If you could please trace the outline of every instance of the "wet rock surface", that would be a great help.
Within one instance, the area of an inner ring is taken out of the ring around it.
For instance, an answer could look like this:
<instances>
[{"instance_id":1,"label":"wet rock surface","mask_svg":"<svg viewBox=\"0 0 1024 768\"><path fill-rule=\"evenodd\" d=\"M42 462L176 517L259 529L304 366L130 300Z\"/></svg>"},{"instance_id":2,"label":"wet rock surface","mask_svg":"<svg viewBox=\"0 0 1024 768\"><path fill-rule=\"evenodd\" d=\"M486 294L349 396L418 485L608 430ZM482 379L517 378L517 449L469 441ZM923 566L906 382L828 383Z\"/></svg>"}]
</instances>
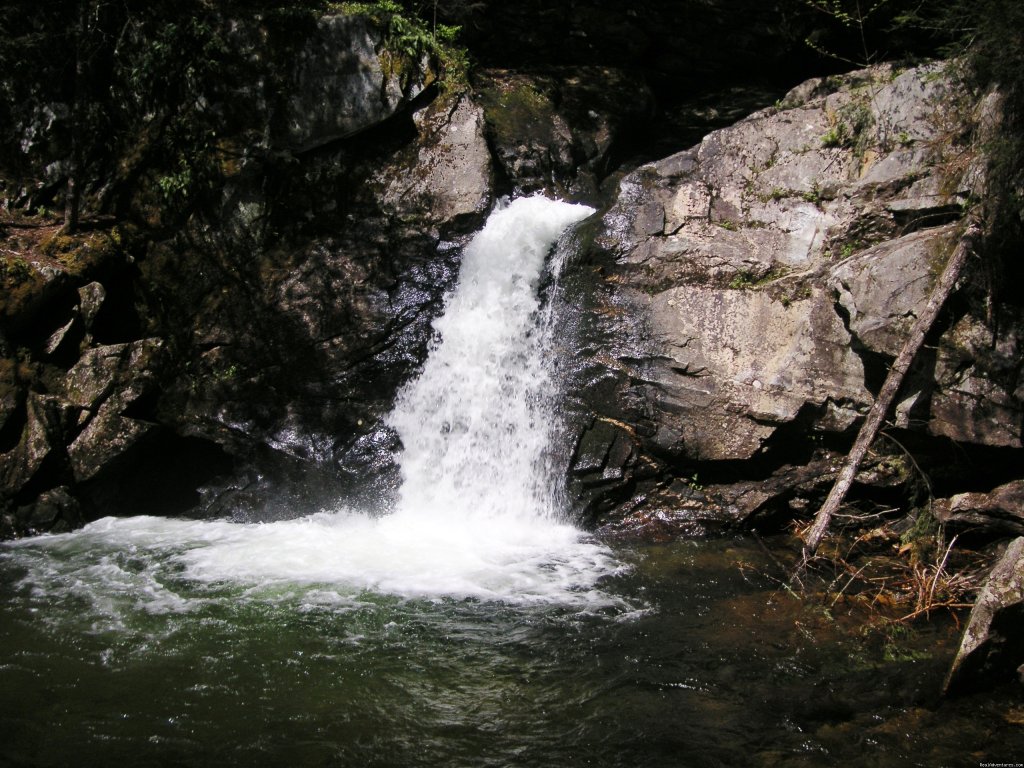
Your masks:
<instances>
[{"instance_id":1,"label":"wet rock surface","mask_svg":"<svg viewBox=\"0 0 1024 768\"><path fill-rule=\"evenodd\" d=\"M431 336L430 323L457 274L460 245L484 217L493 199L491 156L483 136L483 111L468 93L428 91L428 67L399 67L383 43L383 33L363 17L326 16L303 41L283 80L291 84L283 104L260 94L263 83L239 84L241 98L253 100L266 123L262 146L248 147L227 176L218 212L189 220L177 233L158 235L107 224L76 238L44 232L24 248L30 258L6 260L4 277L14 290L6 295L0 417L0 507L5 535L63 529L103 514L185 512L252 518L260 508L277 517L300 514L368 488L371 503L384 503L394 480L394 437L380 433L379 419L390 410L395 391L418 367Z\"/></svg>"}]
</instances>

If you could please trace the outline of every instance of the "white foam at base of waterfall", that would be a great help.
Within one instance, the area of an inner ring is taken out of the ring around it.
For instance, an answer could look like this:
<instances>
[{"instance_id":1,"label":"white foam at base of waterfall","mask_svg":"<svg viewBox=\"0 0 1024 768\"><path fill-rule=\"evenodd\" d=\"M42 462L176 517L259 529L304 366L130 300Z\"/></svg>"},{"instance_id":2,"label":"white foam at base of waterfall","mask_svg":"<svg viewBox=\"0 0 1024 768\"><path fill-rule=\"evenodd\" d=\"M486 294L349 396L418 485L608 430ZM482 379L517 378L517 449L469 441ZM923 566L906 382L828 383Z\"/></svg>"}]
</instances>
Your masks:
<instances>
[{"instance_id":1,"label":"white foam at base of waterfall","mask_svg":"<svg viewBox=\"0 0 1024 768\"><path fill-rule=\"evenodd\" d=\"M402 486L396 510L386 517L341 509L273 523L248 524L141 517L99 520L74 533L34 538L8 544L0 556L15 558L27 572L24 582L36 589L72 592L94 602L129 601L149 612L187 612L204 594L182 588L182 579L200 586L243 585L256 597L260 591L293 584L344 602L368 591L415 599L471 599L519 604L552 603L584 608L618 602L599 591L598 582L621 568L608 549L559 517L555 479L546 471L555 402L544 359L545 330L538 292L546 257L562 231L591 213L589 208L533 197L516 200L494 212L466 250L458 284L435 326L438 338L419 376L402 390L388 422L402 438Z\"/></svg>"}]
</instances>

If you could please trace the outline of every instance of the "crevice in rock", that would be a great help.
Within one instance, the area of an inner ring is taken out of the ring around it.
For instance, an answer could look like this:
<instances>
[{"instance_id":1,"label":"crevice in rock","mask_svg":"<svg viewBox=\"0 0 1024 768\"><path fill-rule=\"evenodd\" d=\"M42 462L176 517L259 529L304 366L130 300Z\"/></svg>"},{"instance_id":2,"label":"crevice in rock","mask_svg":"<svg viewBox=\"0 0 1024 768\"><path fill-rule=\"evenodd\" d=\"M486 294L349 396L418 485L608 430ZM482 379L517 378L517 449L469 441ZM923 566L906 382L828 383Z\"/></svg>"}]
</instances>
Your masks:
<instances>
[{"instance_id":1,"label":"crevice in rock","mask_svg":"<svg viewBox=\"0 0 1024 768\"><path fill-rule=\"evenodd\" d=\"M0 454L4 454L16 448L20 440L27 422L27 413L26 400L23 392L19 391L17 404L7 419L0 427Z\"/></svg>"},{"instance_id":2,"label":"crevice in rock","mask_svg":"<svg viewBox=\"0 0 1024 768\"><path fill-rule=\"evenodd\" d=\"M144 392L141 396L137 398L130 403L121 411L121 415L127 418L154 423L159 422L158 411L160 399L160 393L158 389L154 387Z\"/></svg>"},{"instance_id":3,"label":"crevice in rock","mask_svg":"<svg viewBox=\"0 0 1024 768\"><path fill-rule=\"evenodd\" d=\"M875 396L880 390L888 373L892 358L886 355L872 351L860 339L852 327L850 311L840 302L838 292L834 292L832 306L851 339L850 348L860 359L864 372L864 387Z\"/></svg>"},{"instance_id":4,"label":"crevice in rock","mask_svg":"<svg viewBox=\"0 0 1024 768\"><path fill-rule=\"evenodd\" d=\"M953 203L948 205L925 209L891 210L893 220L897 230L898 236L904 236L925 229L936 228L961 221L964 216L964 208L959 204Z\"/></svg>"},{"instance_id":5,"label":"crevice in rock","mask_svg":"<svg viewBox=\"0 0 1024 768\"><path fill-rule=\"evenodd\" d=\"M97 477L80 486L80 495L87 504L88 517L93 518L109 515L143 514L162 515L182 514L197 507L202 499L198 489L215 477L232 473L235 461L218 445L202 438L181 437L163 429L158 429L135 445L127 453L108 463Z\"/></svg>"},{"instance_id":6,"label":"crevice in rock","mask_svg":"<svg viewBox=\"0 0 1024 768\"><path fill-rule=\"evenodd\" d=\"M134 269L124 269L108 275L101 281L106 291L106 295L93 321L92 332L95 343L102 345L124 343L134 341L145 335L142 322L138 314L137 277Z\"/></svg>"}]
</instances>

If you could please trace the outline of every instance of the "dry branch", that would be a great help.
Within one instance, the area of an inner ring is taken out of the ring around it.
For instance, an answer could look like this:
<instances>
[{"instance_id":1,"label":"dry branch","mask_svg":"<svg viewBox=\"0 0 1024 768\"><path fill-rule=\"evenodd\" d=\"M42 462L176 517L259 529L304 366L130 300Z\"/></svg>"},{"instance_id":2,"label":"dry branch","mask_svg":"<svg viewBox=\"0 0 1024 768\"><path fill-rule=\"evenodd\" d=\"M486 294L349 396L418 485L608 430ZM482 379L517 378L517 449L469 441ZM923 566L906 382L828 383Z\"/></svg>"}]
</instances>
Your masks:
<instances>
[{"instance_id":1,"label":"dry branch","mask_svg":"<svg viewBox=\"0 0 1024 768\"><path fill-rule=\"evenodd\" d=\"M814 556L821 541L828 528L832 515L836 513L843 502L867 450L874 439L920 347L954 288L969 254L972 253L981 231L979 223L972 221L966 229L935 286L924 310L919 317L891 368L879 393L869 412L825 502L817 514L813 524L805 534L802 558L797 570L802 571Z\"/></svg>"}]
</instances>

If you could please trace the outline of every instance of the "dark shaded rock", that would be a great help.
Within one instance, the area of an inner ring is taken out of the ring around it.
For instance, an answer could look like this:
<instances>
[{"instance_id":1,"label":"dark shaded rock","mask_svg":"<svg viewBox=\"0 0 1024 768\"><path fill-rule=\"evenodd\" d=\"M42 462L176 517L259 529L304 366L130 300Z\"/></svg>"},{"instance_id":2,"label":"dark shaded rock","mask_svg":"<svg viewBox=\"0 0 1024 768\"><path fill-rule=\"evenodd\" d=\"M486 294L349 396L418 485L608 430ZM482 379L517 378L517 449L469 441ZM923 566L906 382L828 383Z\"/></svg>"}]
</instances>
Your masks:
<instances>
[{"instance_id":1,"label":"dark shaded rock","mask_svg":"<svg viewBox=\"0 0 1024 768\"><path fill-rule=\"evenodd\" d=\"M58 397L31 393L27 397L25 423L20 439L15 447L0 457L0 485L8 495L13 496L35 480L48 460L63 452L63 433L67 415L63 402Z\"/></svg>"},{"instance_id":2,"label":"dark shaded rock","mask_svg":"<svg viewBox=\"0 0 1024 768\"><path fill-rule=\"evenodd\" d=\"M16 413L20 402L19 391L14 381L0 381L0 435L5 434L9 424L13 424ZM0 375L9 374L13 377L13 364L8 368L0 368ZM0 441L0 446L4 445Z\"/></svg>"},{"instance_id":3,"label":"dark shaded rock","mask_svg":"<svg viewBox=\"0 0 1024 768\"><path fill-rule=\"evenodd\" d=\"M610 154L619 135L631 121L642 120L653 112L653 100L645 82L621 70L598 67L562 68L543 74L503 70L482 71L475 79L475 87L484 108L488 140L504 176L517 193L545 190L550 193L596 199L598 186L609 171Z\"/></svg>"},{"instance_id":4,"label":"dark shaded rock","mask_svg":"<svg viewBox=\"0 0 1024 768\"><path fill-rule=\"evenodd\" d=\"M129 343L102 346L88 349L68 372L65 378L64 395L68 402L84 410L95 412L107 399L114 400L114 408L122 409L143 395L148 387L154 385L164 343L156 337Z\"/></svg>"},{"instance_id":5,"label":"dark shaded rock","mask_svg":"<svg viewBox=\"0 0 1024 768\"><path fill-rule=\"evenodd\" d=\"M961 641L960 647L947 676L944 686L945 693L958 693L1017 680L1024 682L1024 537L1013 540L991 572L973 608Z\"/></svg>"},{"instance_id":6,"label":"dark shaded rock","mask_svg":"<svg viewBox=\"0 0 1024 768\"><path fill-rule=\"evenodd\" d=\"M78 288L79 300L79 312L85 330L86 336L83 342L86 345L90 344L92 339L93 326L107 296L107 291L101 283L95 281Z\"/></svg>"},{"instance_id":7,"label":"dark shaded rock","mask_svg":"<svg viewBox=\"0 0 1024 768\"><path fill-rule=\"evenodd\" d=\"M1024 480L1018 480L998 487L987 493L967 493L959 494L947 499L938 499L933 502L932 513L940 522L961 527L978 528L1014 535L1024 535Z\"/></svg>"},{"instance_id":8,"label":"dark shaded rock","mask_svg":"<svg viewBox=\"0 0 1024 768\"><path fill-rule=\"evenodd\" d=\"M66 324L56 330L46 341L44 345L44 351L49 355L55 354L68 337L69 332L79 319L77 316L73 316Z\"/></svg>"},{"instance_id":9,"label":"dark shaded rock","mask_svg":"<svg viewBox=\"0 0 1024 768\"><path fill-rule=\"evenodd\" d=\"M400 484L399 469L393 459L401 447L400 439L392 429L382 424L378 424L367 432L358 435L352 440L339 443L334 449L333 460L348 492L348 499L356 505L375 511L383 511L389 507Z\"/></svg>"},{"instance_id":10,"label":"dark shaded rock","mask_svg":"<svg viewBox=\"0 0 1024 768\"><path fill-rule=\"evenodd\" d=\"M78 426L82 428L68 445L68 454L75 479L81 483L91 479L132 447L155 427L154 422L135 418L130 409L154 390L160 379L160 367L163 362L163 341L151 338L128 343L98 347L88 350L66 376L64 396L67 402L79 409ZM154 414L142 414L152 419Z\"/></svg>"},{"instance_id":11,"label":"dark shaded rock","mask_svg":"<svg viewBox=\"0 0 1024 768\"><path fill-rule=\"evenodd\" d=\"M726 507L704 492L694 478L688 481L676 479L664 484L656 485L616 514L607 516L608 521L598 527L598 533L603 536L615 538L641 538L645 540L666 541L681 537L704 536L720 532L741 519L734 508Z\"/></svg>"},{"instance_id":12,"label":"dark shaded rock","mask_svg":"<svg viewBox=\"0 0 1024 768\"><path fill-rule=\"evenodd\" d=\"M930 399L929 429L936 434L961 442L1016 448L1024 447L1024 383L1020 363L1024 350L1024 315L1010 307L1001 307L998 329L993 332L981 319L968 315L961 318L943 337L936 356L934 374L938 386Z\"/></svg>"},{"instance_id":13,"label":"dark shaded rock","mask_svg":"<svg viewBox=\"0 0 1024 768\"><path fill-rule=\"evenodd\" d=\"M179 436L158 425L146 424L145 431L111 450L87 481L77 483L75 492L82 502L84 515L89 519L111 515L200 515L204 513L202 489L235 472L237 462L216 444L203 439ZM119 423L119 430L132 430L131 420L126 419Z\"/></svg>"},{"instance_id":14,"label":"dark shaded rock","mask_svg":"<svg viewBox=\"0 0 1024 768\"><path fill-rule=\"evenodd\" d=\"M123 417L114 407L103 407L68 447L68 453L75 479L79 482L90 480L102 471L107 470L115 459L120 457L132 448L147 434L156 427L152 424L135 419Z\"/></svg>"},{"instance_id":15,"label":"dark shaded rock","mask_svg":"<svg viewBox=\"0 0 1024 768\"><path fill-rule=\"evenodd\" d=\"M18 510L17 514L25 528L32 533L46 532L57 533L67 531L80 526L84 521L80 502L72 495L67 487L61 486L43 492L30 504Z\"/></svg>"},{"instance_id":16,"label":"dark shaded rock","mask_svg":"<svg viewBox=\"0 0 1024 768\"><path fill-rule=\"evenodd\" d=\"M357 133L381 122L409 104L425 87L423 71L403 71L396 63L400 58L395 54L385 62L383 32L364 16L328 15L319 19L291 63L284 114L275 116L280 130L278 141L298 153Z\"/></svg>"}]
</instances>

